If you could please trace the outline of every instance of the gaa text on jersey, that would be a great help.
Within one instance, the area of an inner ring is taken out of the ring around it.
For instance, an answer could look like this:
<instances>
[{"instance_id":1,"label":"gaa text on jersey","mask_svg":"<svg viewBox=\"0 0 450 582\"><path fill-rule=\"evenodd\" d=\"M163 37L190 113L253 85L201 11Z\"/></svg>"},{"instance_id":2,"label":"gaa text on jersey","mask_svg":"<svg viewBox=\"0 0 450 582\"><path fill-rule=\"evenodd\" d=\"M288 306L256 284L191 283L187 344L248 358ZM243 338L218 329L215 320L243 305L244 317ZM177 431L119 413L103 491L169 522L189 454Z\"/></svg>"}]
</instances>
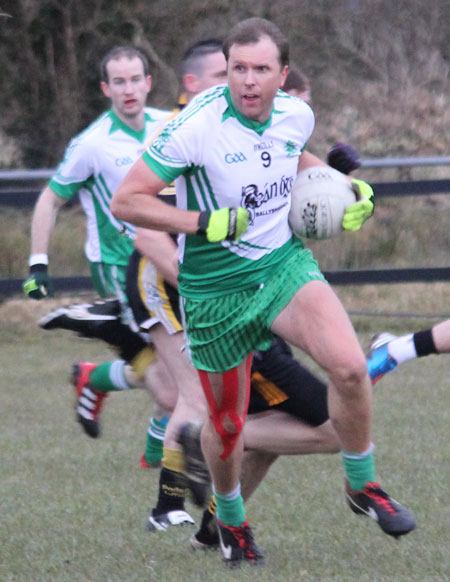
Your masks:
<instances>
[{"instance_id":1,"label":"gaa text on jersey","mask_svg":"<svg viewBox=\"0 0 450 582\"><path fill-rule=\"evenodd\" d=\"M132 159L129 157L126 157L122 158L117 158L115 161L115 165L118 166L122 166L132 164L134 163Z\"/></svg>"},{"instance_id":2,"label":"gaa text on jersey","mask_svg":"<svg viewBox=\"0 0 450 582\"><path fill-rule=\"evenodd\" d=\"M225 156L225 162L228 164L243 162L247 161L247 159L245 155L241 152L237 153L227 153Z\"/></svg>"}]
</instances>

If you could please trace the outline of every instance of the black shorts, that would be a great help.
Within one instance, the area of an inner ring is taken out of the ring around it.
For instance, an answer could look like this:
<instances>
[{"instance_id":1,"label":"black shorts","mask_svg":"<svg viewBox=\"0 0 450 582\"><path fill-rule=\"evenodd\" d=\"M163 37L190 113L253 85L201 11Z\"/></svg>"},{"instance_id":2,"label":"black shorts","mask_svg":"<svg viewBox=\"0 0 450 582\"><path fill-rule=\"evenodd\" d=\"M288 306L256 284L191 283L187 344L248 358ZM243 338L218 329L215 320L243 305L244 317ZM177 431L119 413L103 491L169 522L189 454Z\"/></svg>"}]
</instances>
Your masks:
<instances>
[{"instance_id":1,"label":"black shorts","mask_svg":"<svg viewBox=\"0 0 450 582\"><path fill-rule=\"evenodd\" d=\"M325 384L305 368L295 359L289 346L280 338L275 338L269 350L256 352L253 357L250 400L248 413L252 414L269 410L281 410L312 426L318 426L329 419L327 400L327 389Z\"/></svg>"},{"instance_id":2,"label":"black shorts","mask_svg":"<svg viewBox=\"0 0 450 582\"><path fill-rule=\"evenodd\" d=\"M182 331L181 317L178 290L162 278L157 272L153 265L136 250L131 256L128 264L126 278L126 290L128 301L137 324L142 331L150 331L155 324L161 323L169 334L176 333Z\"/></svg>"}]
</instances>

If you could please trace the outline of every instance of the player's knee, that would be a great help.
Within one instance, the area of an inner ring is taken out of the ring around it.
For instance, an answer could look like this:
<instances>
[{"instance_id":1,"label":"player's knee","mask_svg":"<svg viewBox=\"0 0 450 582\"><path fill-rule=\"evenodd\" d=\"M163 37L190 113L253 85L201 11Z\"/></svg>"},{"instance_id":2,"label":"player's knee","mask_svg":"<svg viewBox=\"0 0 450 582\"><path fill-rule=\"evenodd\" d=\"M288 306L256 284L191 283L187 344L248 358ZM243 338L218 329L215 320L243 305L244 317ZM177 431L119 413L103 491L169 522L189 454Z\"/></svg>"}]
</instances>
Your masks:
<instances>
[{"instance_id":1,"label":"player's knee","mask_svg":"<svg viewBox=\"0 0 450 582\"><path fill-rule=\"evenodd\" d=\"M240 434L243 428L243 424L239 416L235 415L231 415L229 412L225 412L225 414L221 415L222 419L222 423L224 431L233 434Z\"/></svg>"},{"instance_id":2,"label":"player's knee","mask_svg":"<svg viewBox=\"0 0 450 582\"><path fill-rule=\"evenodd\" d=\"M240 417L236 410L232 409L219 409L212 412L211 419L218 434L222 437L234 438L242 433L244 423L244 419Z\"/></svg>"},{"instance_id":3,"label":"player's knee","mask_svg":"<svg viewBox=\"0 0 450 582\"><path fill-rule=\"evenodd\" d=\"M354 387L358 387L360 385L366 380L368 372L367 371L367 364L363 354L356 354L352 357L346 358L333 368L330 374L330 379L336 387L346 387L350 389Z\"/></svg>"},{"instance_id":4,"label":"player's knee","mask_svg":"<svg viewBox=\"0 0 450 582\"><path fill-rule=\"evenodd\" d=\"M244 422L244 418L241 418L235 410L229 410L217 410L212 412L211 418L214 428L221 440L223 447L223 451L220 457L222 460L226 460L235 448L243 429Z\"/></svg>"}]
</instances>

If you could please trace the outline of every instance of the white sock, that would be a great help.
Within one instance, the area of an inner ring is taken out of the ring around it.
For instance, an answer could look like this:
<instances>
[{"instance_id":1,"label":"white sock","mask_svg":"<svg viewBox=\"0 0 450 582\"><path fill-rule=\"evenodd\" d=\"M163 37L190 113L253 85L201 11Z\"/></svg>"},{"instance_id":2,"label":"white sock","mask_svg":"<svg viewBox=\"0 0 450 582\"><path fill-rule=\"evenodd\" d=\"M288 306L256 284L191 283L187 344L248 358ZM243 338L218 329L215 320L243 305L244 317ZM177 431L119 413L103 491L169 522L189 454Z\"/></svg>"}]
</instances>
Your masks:
<instances>
[{"instance_id":1,"label":"white sock","mask_svg":"<svg viewBox=\"0 0 450 582\"><path fill-rule=\"evenodd\" d=\"M387 344L389 354L393 357L398 364L402 364L402 363L412 359L417 358L417 354L414 343L413 338L413 334L407 334L391 341Z\"/></svg>"},{"instance_id":2,"label":"white sock","mask_svg":"<svg viewBox=\"0 0 450 582\"><path fill-rule=\"evenodd\" d=\"M217 494L216 489L215 491L214 485L212 485L212 489L214 494L225 500L230 501L237 499L241 494L241 487L240 482L239 482L235 489L234 489L230 492L227 494L223 494L221 495Z\"/></svg>"},{"instance_id":3,"label":"white sock","mask_svg":"<svg viewBox=\"0 0 450 582\"><path fill-rule=\"evenodd\" d=\"M109 375L111 382L115 385L117 389L122 390L129 390L134 387L128 383L126 378L125 371L126 362L123 360L114 360L111 364Z\"/></svg>"}]
</instances>

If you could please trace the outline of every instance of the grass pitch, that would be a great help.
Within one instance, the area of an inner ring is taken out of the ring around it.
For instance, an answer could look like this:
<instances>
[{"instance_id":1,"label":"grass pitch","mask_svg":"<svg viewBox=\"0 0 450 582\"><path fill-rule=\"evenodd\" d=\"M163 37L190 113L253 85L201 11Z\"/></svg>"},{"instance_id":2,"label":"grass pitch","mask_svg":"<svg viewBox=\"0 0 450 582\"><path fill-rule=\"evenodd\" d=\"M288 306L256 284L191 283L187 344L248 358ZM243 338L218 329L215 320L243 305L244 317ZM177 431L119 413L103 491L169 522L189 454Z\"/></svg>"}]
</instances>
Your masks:
<instances>
[{"instance_id":1,"label":"grass pitch","mask_svg":"<svg viewBox=\"0 0 450 582\"><path fill-rule=\"evenodd\" d=\"M219 553L193 554L187 542L194 528L174 528L165 533L150 533L145 530L146 518L156 499L159 473L154 470L141 470L139 463L152 404L142 390L110 395L102 416L103 435L97 440L88 439L74 420L73 390L67 379L71 364L81 358L99 362L113 358L110 351L99 343L77 339L65 331L45 332L35 328L33 316L26 326L17 314L17 304L9 310L15 316L8 320L4 303L0 328L1 405L0 522L0 581L11 582L46 582L221 581L225 580L369 582L378 581L446 581L450 579L450 554L448 549L450 526L449 486L450 476L449 356L435 356L405 364L399 371L388 375L375 387L374 436L379 479L388 492L416 513L418 529L398 542L382 533L374 521L353 515L345 504L340 456L281 457L248 505L248 513L258 544L265 548L266 568L243 567L238 571L227 571ZM362 342L383 328L375 317L359 327ZM415 330L416 322L389 319L392 332ZM198 522L202 512L187 502L186 508Z\"/></svg>"}]
</instances>

